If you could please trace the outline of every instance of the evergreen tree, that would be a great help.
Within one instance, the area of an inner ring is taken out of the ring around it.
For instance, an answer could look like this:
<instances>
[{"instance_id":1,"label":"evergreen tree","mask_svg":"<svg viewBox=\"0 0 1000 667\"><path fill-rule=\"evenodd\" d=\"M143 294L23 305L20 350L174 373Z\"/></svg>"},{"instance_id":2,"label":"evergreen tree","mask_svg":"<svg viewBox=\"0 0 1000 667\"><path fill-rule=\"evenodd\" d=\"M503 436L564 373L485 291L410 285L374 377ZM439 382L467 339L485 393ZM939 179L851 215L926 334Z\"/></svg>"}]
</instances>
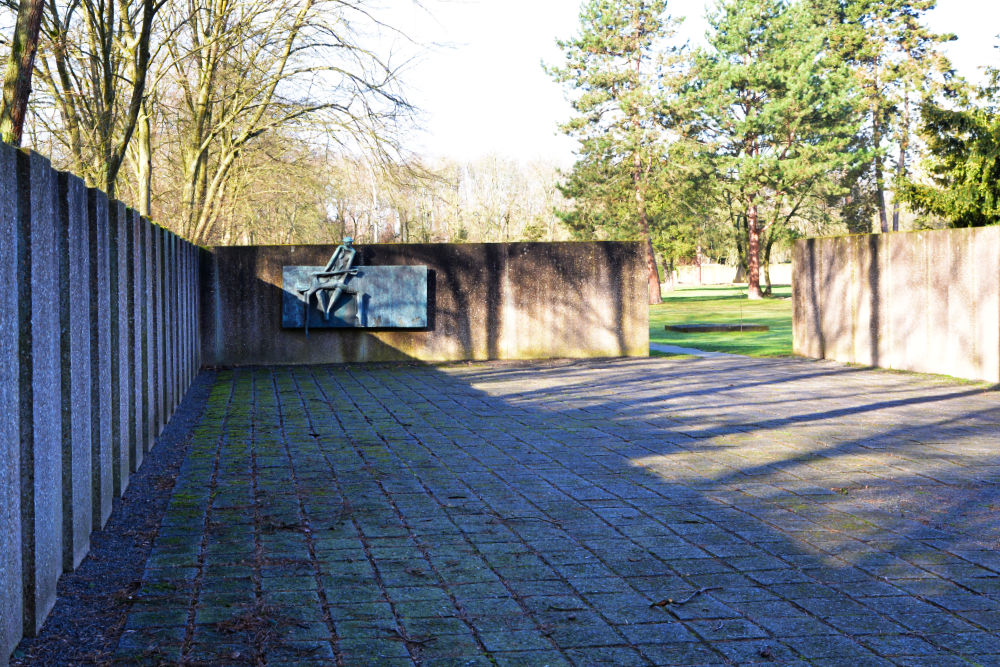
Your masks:
<instances>
[{"instance_id":1,"label":"evergreen tree","mask_svg":"<svg viewBox=\"0 0 1000 667\"><path fill-rule=\"evenodd\" d=\"M855 99L849 71L828 49L828 32L804 4L790 5L783 0L723 0L710 18L709 49L696 53L690 87L685 96L690 119L690 136L703 146L700 158L715 177L738 233L737 242L746 258L750 298L761 298L760 275L762 247L778 239L812 197L829 194L835 176L850 170L865 155L851 149L858 127L854 107Z\"/></svg>"},{"instance_id":2,"label":"evergreen tree","mask_svg":"<svg viewBox=\"0 0 1000 667\"><path fill-rule=\"evenodd\" d=\"M867 140L871 158L869 188L882 232L899 230L899 197L893 197L891 225L886 196L887 172L894 173L892 180L895 188L906 178L910 159L912 129L917 119L912 110L914 100L918 95L938 94L951 76L951 63L937 50L941 43L955 39L954 35L933 33L922 22L923 16L936 6L936 0L816 0L820 12L833 30L835 48L851 66L862 96L860 109L865 119L863 136ZM891 148L895 149L895 165L889 168L885 163Z\"/></svg>"},{"instance_id":3,"label":"evergreen tree","mask_svg":"<svg viewBox=\"0 0 1000 667\"><path fill-rule=\"evenodd\" d=\"M1000 224L1000 69L989 69L989 84L978 93L979 103L974 105L961 99L956 110L929 103L922 108L923 122L921 130L928 147L927 169L935 185L926 185L904 180L899 194L917 210L946 218L953 227L970 227Z\"/></svg>"},{"instance_id":4,"label":"evergreen tree","mask_svg":"<svg viewBox=\"0 0 1000 667\"><path fill-rule=\"evenodd\" d=\"M579 236L601 235L607 238L638 238L643 244L648 274L650 304L661 300L657 267L652 242L652 227L649 202L652 184L663 167L662 129L669 62L662 56L670 51L664 46L676 23L666 14L666 0L586 0L581 8L579 33L573 39L558 42L566 57L562 67L546 67L546 72L569 89L577 115L560 128L579 141L578 159L561 188L563 195L575 201L575 208L562 216L565 223Z\"/></svg>"}]
</instances>

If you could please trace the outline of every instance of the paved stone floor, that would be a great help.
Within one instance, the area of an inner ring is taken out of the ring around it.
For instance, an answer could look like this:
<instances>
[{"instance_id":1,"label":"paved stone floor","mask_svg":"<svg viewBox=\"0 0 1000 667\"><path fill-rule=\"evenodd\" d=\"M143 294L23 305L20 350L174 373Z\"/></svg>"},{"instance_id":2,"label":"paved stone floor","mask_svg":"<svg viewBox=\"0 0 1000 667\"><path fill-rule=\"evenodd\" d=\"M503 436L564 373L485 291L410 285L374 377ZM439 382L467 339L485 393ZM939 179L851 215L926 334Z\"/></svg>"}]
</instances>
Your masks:
<instances>
[{"instance_id":1,"label":"paved stone floor","mask_svg":"<svg viewBox=\"0 0 1000 667\"><path fill-rule=\"evenodd\" d=\"M442 367L303 367L221 371L181 472L118 648L118 658L129 663L412 665L699 665L763 663L829 665L1000 665L1000 394L977 385L807 361L726 358L698 360L649 359L516 365L482 364Z\"/></svg>"}]
</instances>

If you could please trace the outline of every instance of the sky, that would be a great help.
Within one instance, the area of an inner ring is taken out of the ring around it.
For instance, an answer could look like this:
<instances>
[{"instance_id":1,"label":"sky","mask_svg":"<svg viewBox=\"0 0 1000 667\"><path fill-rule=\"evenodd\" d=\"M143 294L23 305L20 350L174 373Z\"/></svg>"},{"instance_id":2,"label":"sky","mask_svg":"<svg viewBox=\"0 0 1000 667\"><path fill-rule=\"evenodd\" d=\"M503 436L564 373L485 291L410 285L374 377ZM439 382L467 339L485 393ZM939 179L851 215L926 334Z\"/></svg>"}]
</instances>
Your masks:
<instances>
[{"instance_id":1,"label":"sky","mask_svg":"<svg viewBox=\"0 0 1000 667\"><path fill-rule=\"evenodd\" d=\"M400 3L391 21L422 47L405 68L404 79L410 99L422 110L418 121L424 129L408 137L409 148L419 154L468 160L491 154L524 160L545 159L567 168L573 161L574 141L558 133L557 126L572 115L562 89L543 72L541 63L560 64L561 54L555 40L570 38L577 30L580 0L423 0L421 9L416 4ZM980 81L979 67L986 64L1000 65L1000 51L994 49L1000 29L1000 3L995 0L938 0L938 6L926 19L932 30L955 33L959 38L944 49L960 75ZM700 42L705 32L705 8L712 0L674 0L667 6L674 17L686 17L678 33L694 45Z\"/></svg>"}]
</instances>

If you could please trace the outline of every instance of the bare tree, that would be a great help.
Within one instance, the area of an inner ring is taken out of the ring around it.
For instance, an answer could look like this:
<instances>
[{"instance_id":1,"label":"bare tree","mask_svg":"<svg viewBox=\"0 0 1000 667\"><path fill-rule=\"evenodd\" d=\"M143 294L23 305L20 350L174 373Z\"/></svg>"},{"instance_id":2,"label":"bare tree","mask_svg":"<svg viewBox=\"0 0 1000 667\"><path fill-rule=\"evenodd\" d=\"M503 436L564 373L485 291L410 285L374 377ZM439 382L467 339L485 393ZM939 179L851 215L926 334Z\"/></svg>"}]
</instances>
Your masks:
<instances>
[{"instance_id":1,"label":"bare tree","mask_svg":"<svg viewBox=\"0 0 1000 667\"><path fill-rule=\"evenodd\" d=\"M28 101L31 91L31 83L44 3L43 0L20 0L17 9L16 20L3 87L3 99L0 105L0 137L4 142L20 146Z\"/></svg>"},{"instance_id":2,"label":"bare tree","mask_svg":"<svg viewBox=\"0 0 1000 667\"><path fill-rule=\"evenodd\" d=\"M391 152L394 146L393 127L411 108L399 91L397 71L388 55L379 55L365 35L389 29L368 10L368 0L191 0L177 20L178 37L168 45L173 75L163 96L171 122L177 131L176 154L180 167L181 234L198 242L208 238L223 214L221 206L228 200L233 168L250 143L279 128L302 137L319 135L352 148L362 146L374 151Z\"/></svg>"},{"instance_id":3,"label":"bare tree","mask_svg":"<svg viewBox=\"0 0 1000 667\"><path fill-rule=\"evenodd\" d=\"M41 29L37 74L45 86L40 104L54 112L35 115L50 140L62 150L70 169L84 177L90 185L99 186L114 197L119 175L142 109L151 58L150 45L154 19L166 0L73 0L67 3L47 2L40 17Z\"/></svg>"},{"instance_id":4,"label":"bare tree","mask_svg":"<svg viewBox=\"0 0 1000 667\"><path fill-rule=\"evenodd\" d=\"M565 240L569 235L554 211L564 204L557 187L558 172L554 165L543 162L524 163L496 156L487 156L468 162L443 160L432 163L416 161L385 166L374 172L370 162L343 157L332 164L329 179L328 206L338 229L361 240L369 241L388 240L404 242L496 242L522 240Z\"/></svg>"}]
</instances>

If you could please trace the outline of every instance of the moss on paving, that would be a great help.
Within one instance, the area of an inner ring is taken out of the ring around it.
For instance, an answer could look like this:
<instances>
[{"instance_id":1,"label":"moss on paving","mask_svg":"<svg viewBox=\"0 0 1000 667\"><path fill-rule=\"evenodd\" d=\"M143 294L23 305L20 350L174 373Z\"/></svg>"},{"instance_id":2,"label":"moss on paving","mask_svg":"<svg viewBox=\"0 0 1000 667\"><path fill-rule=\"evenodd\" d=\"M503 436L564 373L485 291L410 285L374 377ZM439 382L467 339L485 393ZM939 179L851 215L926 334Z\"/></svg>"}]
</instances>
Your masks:
<instances>
[{"instance_id":1,"label":"moss on paving","mask_svg":"<svg viewBox=\"0 0 1000 667\"><path fill-rule=\"evenodd\" d=\"M752 302L746 298L746 287L725 285L680 288L666 294L662 304L650 307L650 342L757 357L792 356L792 306L790 286L774 286L774 297ZM767 325L771 329L766 332L735 332L685 333L665 331L664 325L704 323L719 324L738 324L742 322Z\"/></svg>"}]
</instances>

